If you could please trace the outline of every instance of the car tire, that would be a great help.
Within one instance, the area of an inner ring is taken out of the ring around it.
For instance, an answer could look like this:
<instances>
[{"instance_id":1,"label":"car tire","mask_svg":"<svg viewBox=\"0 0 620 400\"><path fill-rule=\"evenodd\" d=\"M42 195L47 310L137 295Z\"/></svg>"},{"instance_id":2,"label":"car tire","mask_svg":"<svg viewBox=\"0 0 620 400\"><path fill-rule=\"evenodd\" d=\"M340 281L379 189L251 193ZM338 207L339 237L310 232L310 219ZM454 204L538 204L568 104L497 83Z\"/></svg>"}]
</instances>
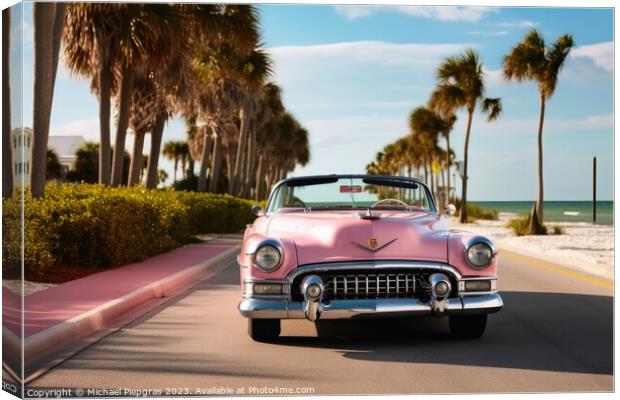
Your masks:
<instances>
[{"instance_id":1,"label":"car tire","mask_svg":"<svg viewBox=\"0 0 620 400\"><path fill-rule=\"evenodd\" d=\"M486 329L487 317L486 313L481 315L461 316L449 316L449 328L452 336L462 339L476 339L481 337Z\"/></svg>"},{"instance_id":2,"label":"car tire","mask_svg":"<svg viewBox=\"0 0 620 400\"><path fill-rule=\"evenodd\" d=\"M261 342L270 342L275 340L279 335L281 330L280 327L280 319L248 319L248 333L251 338L256 341Z\"/></svg>"}]
</instances>

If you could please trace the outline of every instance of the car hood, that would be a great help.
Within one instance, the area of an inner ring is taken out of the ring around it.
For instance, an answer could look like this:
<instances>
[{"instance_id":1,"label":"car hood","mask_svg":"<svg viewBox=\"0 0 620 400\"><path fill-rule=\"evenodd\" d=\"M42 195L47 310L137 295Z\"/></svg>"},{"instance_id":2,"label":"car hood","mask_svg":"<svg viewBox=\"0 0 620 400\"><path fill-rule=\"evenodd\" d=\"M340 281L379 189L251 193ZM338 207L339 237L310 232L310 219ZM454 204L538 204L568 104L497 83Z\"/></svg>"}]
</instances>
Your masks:
<instances>
[{"instance_id":1,"label":"car hood","mask_svg":"<svg viewBox=\"0 0 620 400\"><path fill-rule=\"evenodd\" d=\"M377 219L364 219L359 216L365 212L342 212L312 211L306 213L300 212L276 214L269 217L265 234L270 237L292 240L296 246L298 265L326 262L365 260L399 260L447 262L447 239L449 234L447 222L441 217L427 212L413 212L377 211L373 213L381 217Z\"/></svg>"}]
</instances>

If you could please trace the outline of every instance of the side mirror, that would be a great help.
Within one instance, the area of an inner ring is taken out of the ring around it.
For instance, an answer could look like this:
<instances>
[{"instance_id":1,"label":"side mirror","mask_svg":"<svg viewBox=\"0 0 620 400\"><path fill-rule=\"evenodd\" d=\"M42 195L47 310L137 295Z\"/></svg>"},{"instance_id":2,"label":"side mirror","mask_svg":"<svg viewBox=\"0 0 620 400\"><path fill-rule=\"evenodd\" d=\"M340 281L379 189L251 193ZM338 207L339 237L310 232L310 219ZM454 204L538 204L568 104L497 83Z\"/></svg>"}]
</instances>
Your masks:
<instances>
[{"instance_id":1,"label":"side mirror","mask_svg":"<svg viewBox=\"0 0 620 400\"><path fill-rule=\"evenodd\" d=\"M251 208L252 213L259 217L263 216L265 214L263 208L259 205L253 205Z\"/></svg>"},{"instance_id":2,"label":"side mirror","mask_svg":"<svg viewBox=\"0 0 620 400\"><path fill-rule=\"evenodd\" d=\"M452 204L450 204L444 209L443 214L446 215L451 216L455 214L456 212L456 207Z\"/></svg>"}]
</instances>

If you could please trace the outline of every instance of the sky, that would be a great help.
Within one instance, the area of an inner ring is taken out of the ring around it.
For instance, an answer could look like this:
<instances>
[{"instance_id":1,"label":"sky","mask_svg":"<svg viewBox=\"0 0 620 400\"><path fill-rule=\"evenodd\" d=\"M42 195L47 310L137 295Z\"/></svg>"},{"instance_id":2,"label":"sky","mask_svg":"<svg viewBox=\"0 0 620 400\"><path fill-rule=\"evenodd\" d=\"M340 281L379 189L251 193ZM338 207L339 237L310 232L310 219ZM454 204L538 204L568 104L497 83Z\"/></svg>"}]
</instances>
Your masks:
<instances>
[{"instance_id":1,"label":"sky","mask_svg":"<svg viewBox=\"0 0 620 400\"><path fill-rule=\"evenodd\" d=\"M329 173L363 173L365 167L384 146L409 133L406 120L413 109L426 103L436 83L435 70L444 59L472 48L478 52L484 64L488 97L502 97L504 112L498 121L490 123L478 111L474 117L470 145L468 198L481 201L535 200L537 187L537 133L539 113L539 99L535 82L504 82L501 72L502 57L532 29L538 29L549 44L565 33L573 34L575 46L566 62L554 95L547 103L544 136L544 175L546 200L590 200L592 193L592 156L598 157L598 199L613 199L613 10L598 8L387 6L259 5L263 40L274 61L273 81L282 87L285 105L310 132L311 160L307 166L297 168L290 176ZM98 109L96 97L90 93L89 83L75 78L60 64L58 73L50 129L52 135L82 135L88 140L98 141ZM14 18L14 41L19 42L18 28L23 25L23 124L30 127L32 116L32 5L25 3L22 20ZM459 113L457 123L451 135L451 144L458 160L462 160L466 115ZM184 121L173 119L166 126L163 141L185 139ZM19 46L14 46L12 74L19 74ZM162 158L159 164L172 175L172 163ZM14 126L20 125L18 113L14 113ZM133 145L132 136L128 135L127 150ZM145 153L150 145L147 137Z\"/></svg>"}]
</instances>

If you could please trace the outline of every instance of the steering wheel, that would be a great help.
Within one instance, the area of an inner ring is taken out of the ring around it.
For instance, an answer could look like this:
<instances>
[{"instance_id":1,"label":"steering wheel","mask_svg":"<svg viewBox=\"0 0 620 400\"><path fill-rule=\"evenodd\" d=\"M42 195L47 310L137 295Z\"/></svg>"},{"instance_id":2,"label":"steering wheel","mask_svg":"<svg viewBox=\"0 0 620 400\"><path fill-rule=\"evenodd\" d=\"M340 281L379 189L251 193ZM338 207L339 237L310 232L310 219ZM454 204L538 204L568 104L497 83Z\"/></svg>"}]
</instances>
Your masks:
<instances>
[{"instance_id":1,"label":"steering wheel","mask_svg":"<svg viewBox=\"0 0 620 400\"><path fill-rule=\"evenodd\" d=\"M387 199L382 199L377 201L370 206L371 210L372 209L377 206L387 202L398 203L398 205L404 206L405 208L409 208L409 205L406 203L398 199L390 198L385 198Z\"/></svg>"}]
</instances>

